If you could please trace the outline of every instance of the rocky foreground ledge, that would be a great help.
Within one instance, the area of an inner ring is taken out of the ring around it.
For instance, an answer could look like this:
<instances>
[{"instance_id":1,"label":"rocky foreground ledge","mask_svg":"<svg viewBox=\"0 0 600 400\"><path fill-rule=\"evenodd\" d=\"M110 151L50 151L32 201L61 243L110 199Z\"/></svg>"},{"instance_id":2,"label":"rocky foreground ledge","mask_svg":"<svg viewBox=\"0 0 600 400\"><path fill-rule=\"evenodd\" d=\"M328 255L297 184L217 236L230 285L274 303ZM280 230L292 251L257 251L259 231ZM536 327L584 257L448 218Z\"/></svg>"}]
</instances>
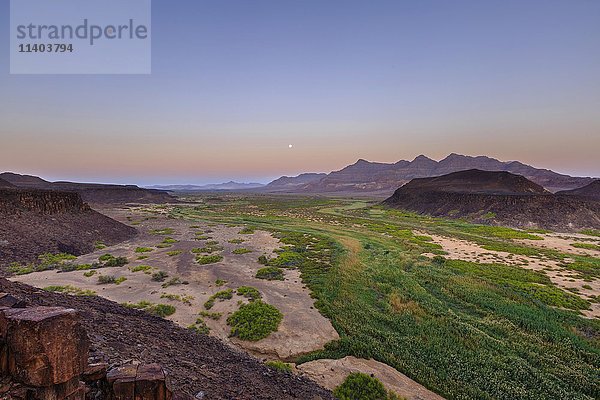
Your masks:
<instances>
[{"instance_id":1,"label":"rocky foreground ledge","mask_svg":"<svg viewBox=\"0 0 600 400\"><path fill-rule=\"evenodd\" d=\"M1 376L0 398L52 400L100 399L151 399L155 400L188 399L333 399L331 393L305 378L267 368L258 360L228 347L218 340L180 327L169 321L127 308L98 297L79 297L49 293L24 285L0 279L0 367Z\"/></svg>"}]
</instances>

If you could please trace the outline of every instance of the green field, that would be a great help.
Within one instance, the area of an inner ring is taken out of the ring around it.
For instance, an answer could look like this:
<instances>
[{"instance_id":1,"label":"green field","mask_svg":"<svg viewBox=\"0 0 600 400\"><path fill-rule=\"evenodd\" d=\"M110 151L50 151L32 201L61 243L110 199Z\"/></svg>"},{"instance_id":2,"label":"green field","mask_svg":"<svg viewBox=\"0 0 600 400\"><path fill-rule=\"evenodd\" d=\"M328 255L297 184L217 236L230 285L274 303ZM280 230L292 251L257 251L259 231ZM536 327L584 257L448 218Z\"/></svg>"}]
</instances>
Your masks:
<instances>
[{"instance_id":1,"label":"green field","mask_svg":"<svg viewBox=\"0 0 600 400\"><path fill-rule=\"evenodd\" d=\"M600 321L583 318L579 311L590 308L590 300L559 288L543 273L503 264L486 264L446 259L442 248L431 241L427 234L443 235L474 242L487 249L560 261L571 260L565 267L582 278L593 280L600 276L600 259L535 248L518 243L514 239L540 239L536 234L504 228L476 225L458 220L443 220L385 208L365 201L295 197L206 196L196 198L199 205L175 207L171 212L174 217L244 226L247 232L259 229L270 231L283 242L285 248L270 256L269 264L283 269L298 268L304 282L311 290L319 310L330 319L341 338L327 345L325 350L305 356L300 362L321 358L339 358L350 355L384 362L448 399L600 399ZM425 258L425 253L437 255Z\"/></svg>"}]
</instances>

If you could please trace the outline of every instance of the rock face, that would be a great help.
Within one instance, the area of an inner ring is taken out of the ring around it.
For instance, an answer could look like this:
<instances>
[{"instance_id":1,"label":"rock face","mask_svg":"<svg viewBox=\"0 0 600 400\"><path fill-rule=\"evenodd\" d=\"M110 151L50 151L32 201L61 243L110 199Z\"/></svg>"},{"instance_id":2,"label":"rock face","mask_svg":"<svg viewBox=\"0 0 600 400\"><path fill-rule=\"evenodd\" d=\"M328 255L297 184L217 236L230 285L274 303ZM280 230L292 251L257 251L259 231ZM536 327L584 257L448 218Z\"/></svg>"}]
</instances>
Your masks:
<instances>
[{"instance_id":1,"label":"rock face","mask_svg":"<svg viewBox=\"0 0 600 400\"><path fill-rule=\"evenodd\" d=\"M114 185L62 182L49 182L35 176L23 175L6 172L0 175L1 179L19 188L58 191L65 191L78 193L83 201L88 203L103 204L138 203L154 203L177 202L177 199L165 191L149 189L144 189L134 185Z\"/></svg>"},{"instance_id":2,"label":"rock face","mask_svg":"<svg viewBox=\"0 0 600 400\"><path fill-rule=\"evenodd\" d=\"M0 189L0 267L13 262L34 262L40 254L49 252L54 253L62 252L78 255L93 251L95 242L100 241L108 245L132 238L138 232L133 228L116 221L91 209L77 193L27 189Z\"/></svg>"},{"instance_id":3,"label":"rock face","mask_svg":"<svg viewBox=\"0 0 600 400\"><path fill-rule=\"evenodd\" d=\"M382 163L370 162L362 159L351 165L339 170L306 182L301 181L302 174L296 178L281 178L269 184L265 189L273 191L285 189L274 185L283 179L288 188L286 191L306 193L337 193L381 195L389 196L396 188L415 178L425 178L443 175L464 170L475 169L490 171L505 171L521 175L552 192L560 190L579 188L592 182L593 178L582 178L559 174L549 170L536 168L516 161L504 162L484 156L473 157L453 154L438 162L422 155L417 157L412 161L401 160L395 163Z\"/></svg>"},{"instance_id":4,"label":"rock face","mask_svg":"<svg viewBox=\"0 0 600 400\"><path fill-rule=\"evenodd\" d=\"M15 188L15 186L7 181L0 178L0 189L13 188Z\"/></svg>"},{"instance_id":5,"label":"rock face","mask_svg":"<svg viewBox=\"0 0 600 400\"><path fill-rule=\"evenodd\" d=\"M586 200L581 198L550 194L540 186L520 176L504 172L493 172L473 170L454 173L438 177L415 179L398 189L391 197L384 201L386 205L435 216L465 218L479 223L510 226L520 228L541 228L559 231L576 231L587 228L598 229L600 225L600 202Z\"/></svg>"},{"instance_id":6,"label":"rock face","mask_svg":"<svg viewBox=\"0 0 600 400\"><path fill-rule=\"evenodd\" d=\"M170 400L174 397L171 390L169 378L160 365L156 364L148 364L146 365L129 365L113 369L107 375L107 379L111 392L110 398L116 400L125 400L129 399L144 400Z\"/></svg>"}]
</instances>

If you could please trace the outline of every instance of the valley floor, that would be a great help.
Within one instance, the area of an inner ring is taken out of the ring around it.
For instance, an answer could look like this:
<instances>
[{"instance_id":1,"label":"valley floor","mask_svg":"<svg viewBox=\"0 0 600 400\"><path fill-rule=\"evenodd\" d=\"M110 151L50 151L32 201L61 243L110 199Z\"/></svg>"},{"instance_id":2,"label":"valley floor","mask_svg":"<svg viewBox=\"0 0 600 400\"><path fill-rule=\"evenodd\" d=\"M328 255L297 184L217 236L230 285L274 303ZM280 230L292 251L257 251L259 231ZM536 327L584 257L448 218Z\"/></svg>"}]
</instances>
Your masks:
<instances>
[{"instance_id":1,"label":"valley floor","mask_svg":"<svg viewBox=\"0 0 600 400\"><path fill-rule=\"evenodd\" d=\"M322 199L302 197L207 195L187 199L192 203L103 210L106 214L134 226L142 232L136 239L80 257L76 263L91 264L105 253L129 258L126 266L66 272L42 271L13 278L41 288L56 286L90 290L117 302L134 304L142 302L175 306L176 311L168 318L184 326L193 324L260 357L297 362L297 369L327 387L333 387L345 373L356 370L374 374L391 389L410 399L527 399L592 399L600 397L600 284L600 237L591 235L524 231L470 224L462 221L438 219L387 209L364 200ZM236 290L246 285L256 288L266 303L276 306L284 315L278 331L256 342L229 338L228 315L250 300ZM259 256L265 256L263 263L283 273L284 280L258 280ZM119 284L97 285L99 274L127 278ZM169 274L162 281L152 280L158 270ZM208 309L204 304L213 297L214 305Z\"/></svg>"}]
</instances>

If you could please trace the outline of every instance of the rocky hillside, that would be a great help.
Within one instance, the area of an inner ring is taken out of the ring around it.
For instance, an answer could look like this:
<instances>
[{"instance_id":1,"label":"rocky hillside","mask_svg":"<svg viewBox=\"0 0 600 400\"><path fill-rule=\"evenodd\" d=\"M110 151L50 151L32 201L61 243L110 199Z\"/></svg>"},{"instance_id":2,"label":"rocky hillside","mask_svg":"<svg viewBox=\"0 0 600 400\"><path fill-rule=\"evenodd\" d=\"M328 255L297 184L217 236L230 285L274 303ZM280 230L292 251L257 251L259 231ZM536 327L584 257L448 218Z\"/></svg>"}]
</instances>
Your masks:
<instances>
[{"instance_id":1,"label":"rocky hillside","mask_svg":"<svg viewBox=\"0 0 600 400\"><path fill-rule=\"evenodd\" d=\"M431 215L456 218L465 218L478 223L501 225L523 228L543 228L558 231L576 231L586 228L600 229L600 202L586 200L581 198L550 194L541 187L521 176L505 172L494 172L471 170L453 173L438 177L415 179L398 189L383 203L389 206Z\"/></svg>"},{"instance_id":2,"label":"rocky hillside","mask_svg":"<svg viewBox=\"0 0 600 400\"><path fill-rule=\"evenodd\" d=\"M305 173L294 177L283 176L269 183L264 189L268 191L281 191L292 190L301 188L306 184L318 181L328 175L324 173Z\"/></svg>"},{"instance_id":3,"label":"rocky hillside","mask_svg":"<svg viewBox=\"0 0 600 400\"><path fill-rule=\"evenodd\" d=\"M176 198L165 191L152 189L146 189L133 185L112 185L83 183L63 182L49 182L35 176L23 175L6 172L1 174L0 178L20 188L77 192L84 201L90 203L102 204L125 203L156 203L177 202Z\"/></svg>"},{"instance_id":4,"label":"rocky hillside","mask_svg":"<svg viewBox=\"0 0 600 400\"><path fill-rule=\"evenodd\" d=\"M402 160L392 164L371 162L362 159L351 165L315 180L304 182L295 178L287 178L286 181L290 192L321 193L376 194L389 196L396 188L415 178L427 178L464 170L475 169L490 171L505 171L523 176L552 192L560 190L579 188L592 182L593 178L580 178L561 174L545 169L536 168L516 161L506 162L483 156L473 157L455 154L451 154L439 162L422 155L417 157L412 161ZM269 184L267 189L273 186Z\"/></svg>"},{"instance_id":5,"label":"rocky hillside","mask_svg":"<svg viewBox=\"0 0 600 400\"><path fill-rule=\"evenodd\" d=\"M578 196L584 198L600 201L600 180L597 180L583 187L571 190L558 192L557 194L561 195L574 196Z\"/></svg>"},{"instance_id":6,"label":"rocky hillside","mask_svg":"<svg viewBox=\"0 0 600 400\"><path fill-rule=\"evenodd\" d=\"M169 374L172 388L197 399L276 400L300 399L305 400L333 400L331 393L307 379L268 368L252 357L226 346L219 340L178 326L172 322L137 310L133 310L99 297L72 296L47 292L0 278L0 290L27 302L30 306L45 306L73 308L80 313L82 324L87 332L91 343L90 353L105 356L110 366L134 362L145 364L158 364Z\"/></svg>"},{"instance_id":7,"label":"rocky hillside","mask_svg":"<svg viewBox=\"0 0 600 400\"><path fill-rule=\"evenodd\" d=\"M6 265L12 262L31 262L36 260L38 255L49 252L55 253L62 252L78 255L93 251L95 242L100 241L106 244L114 244L128 239L136 235L136 230L112 219L93 210L84 202L79 194L72 192L65 192L29 189L10 189L0 189L0 265Z\"/></svg>"}]
</instances>

